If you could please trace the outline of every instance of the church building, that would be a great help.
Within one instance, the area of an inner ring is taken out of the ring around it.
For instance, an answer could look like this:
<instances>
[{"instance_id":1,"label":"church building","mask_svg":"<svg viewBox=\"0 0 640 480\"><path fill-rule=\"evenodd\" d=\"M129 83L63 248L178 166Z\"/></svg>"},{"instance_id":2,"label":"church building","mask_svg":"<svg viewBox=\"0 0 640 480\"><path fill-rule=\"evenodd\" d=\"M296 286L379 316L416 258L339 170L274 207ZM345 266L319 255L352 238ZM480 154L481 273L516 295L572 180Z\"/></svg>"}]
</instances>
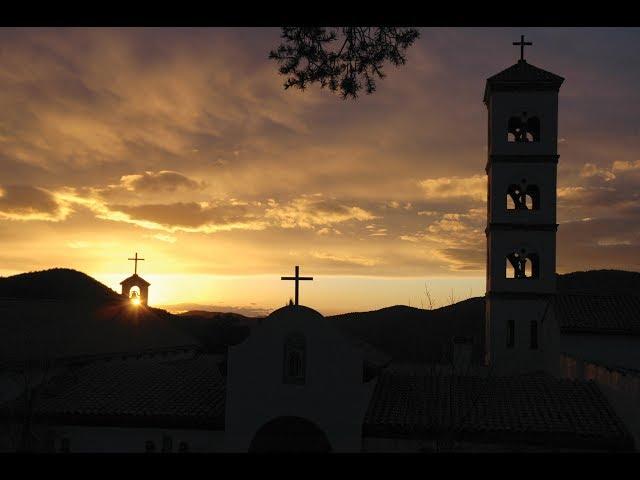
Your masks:
<instances>
[{"instance_id":1,"label":"church building","mask_svg":"<svg viewBox=\"0 0 640 480\"><path fill-rule=\"evenodd\" d=\"M295 300L260 320L245 341L228 347L227 355L198 355L185 359L159 359L88 366L68 372L44 387L34 416L50 451L270 452L275 451L360 452L633 451L634 437L609 398L596 382L561 373L561 330L572 320L572 304L560 303L556 295L556 203L558 115L558 94L564 78L526 62L523 50L528 43L521 38L519 62L487 79L484 98L488 113L487 273L485 316L484 362L471 372L441 365L397 364L361 342L355 341L315 310L299 304L299 281L313 279L298 275L281 279L295 281ZM137 253L135 274L122 282L124 295L137 285L142 303L146 305L148 283L137 275ZM461 353L468 340L457 338L454 342Z\"/></svg>"}]
</instances>

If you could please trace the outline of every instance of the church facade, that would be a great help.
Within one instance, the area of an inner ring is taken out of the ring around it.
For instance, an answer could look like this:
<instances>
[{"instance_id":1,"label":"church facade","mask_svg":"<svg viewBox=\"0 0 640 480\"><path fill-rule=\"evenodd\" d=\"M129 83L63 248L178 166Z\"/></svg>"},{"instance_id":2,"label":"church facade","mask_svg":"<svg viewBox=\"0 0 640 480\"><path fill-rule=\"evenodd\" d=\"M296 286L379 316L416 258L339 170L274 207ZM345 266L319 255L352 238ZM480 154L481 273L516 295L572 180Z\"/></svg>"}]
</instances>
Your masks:
<instances>
[{"instance_id":1,"label":"church facade","mask_svg":"<svg viewBox=\"0 0 640 480\"><path fill-rule=\"evenodd\" d=\"M309 429L324 433L329 451L352 452L361 450L361 428L375 382L364 382L364 355L316 311L300 305L289 305L271 313L242 344L229 348L228 361L225 433L227 448L232 451L255 451L261 448L277 449L279 440L287 442L280 448L285 451L305 448L304 439L312 438L311 434L305 436L303 423L309 423ZM287 441L279 436L288 429L292 437L299 431L302 439ZM270 434L270 425L275 426Z\"/></svg>"}]
</instances>

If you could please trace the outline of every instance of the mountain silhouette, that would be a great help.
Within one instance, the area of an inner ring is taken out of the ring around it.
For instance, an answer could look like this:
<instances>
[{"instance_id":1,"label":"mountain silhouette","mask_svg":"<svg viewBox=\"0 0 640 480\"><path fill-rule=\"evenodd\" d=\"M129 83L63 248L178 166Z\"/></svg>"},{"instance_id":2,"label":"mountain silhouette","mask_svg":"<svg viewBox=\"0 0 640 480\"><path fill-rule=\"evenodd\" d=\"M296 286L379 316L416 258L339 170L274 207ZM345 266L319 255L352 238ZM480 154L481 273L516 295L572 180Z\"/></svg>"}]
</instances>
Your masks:
<instances>
[{"instance_id":1,"label":"mountain silhouette","mask_svg":"<svg viewBox=\"0 0 640 480\"><path fill-rule=\"evenodd\" d=\"M617 270L592 270L575 272L559 275L557 275L557 289L558 293L575 293L608 294L623 294L640 295L640 272L625 271Z\"/></svg>"},{"instance_id":2,"label":"mountain silhouette","mask_svg":"<svg viewBox=\"0 0 640 480\"><path fill-rule=\"evenodd\" d=\"M224 352L228 346L241 343L260 322L260 318L222 312L191 311L175 315L160 309L145 307L132 308L128 300L86 274L70 269L58 268L0 278L0 349L2 357L47 351L49 355L62 357L110 354L120 352L168 349L182 345L191 345L210 352ZM476 297L436 309L428 310L399 305L372 311L347 313L325 317L349 336L366 343L399 361L448 363L452 360L453 337L464 337L472 340L472 362L482 362L484 350L485 303L483 297ZM616 270L596 270L558 275L558 293L629 294L640 295L640 273ZM16 335L28 340L28 345L15 341Z\"/></svg>"},{"instance_id":3,"label":"mountain silhouette","mask_svg":"<svg viewBox=\"0 0 640 480\"><path fill-rule=\"evenodd\" d=\"M468 299L442 308L427 310L399 305L374 311L337 315L327 318L333 321L342 329L390 355L396 360L418 362L452 362L453 338L458 336L472 339L472 362L478 363L482 362L484 351L485 306L484 297ZM557 275L557 294L573 293L607 295L640 295L640 273L620 270L593 270Z\"/></svg>"},{"instance_id":4,"label":"mountain silhouette","mask_svg":"<svg viewBox=\"0 0 640 480\"><path fill-rule=\"evenodd\" d=\"M0 362L50 361L81 362L88 358L105 357L123 357L153 352L185 350L201 347L194 337L172 325L170 320L171 314L163 310L140 306L133 306L129 300L86 274L70 269L57 268L49 270L21 274L0 279Z\"/></svg>"},{"instance_id":5,"label":"mountain silhouette","mask_svg":"<svg viewBox=\"0 0 640 480\"><path fill-rule=\"evenodd\" d=\"M259 322L260 318L252 318L236 313L211 312L203 311L189 311L176 315L171 315L167 317L174 327L196 338L207 352L214 353L221 353L226 351L227 346L239 344L250 334L251 328Z\"/></svg>"},{"instance_id":6,"label":"mountain silhouette","mask_svg":"<svg viewBox=\"0 0 640 480\"><path fill-rule=\"evenodd\" d=\"M326 317L339 328L388 354L395 360L411 362L450 363L452 358L453 337L471 338L473 343L471 358L474 363L479 363L484 355L484 298L475 297L447 306L431 310L398 305L368 312L350 313Z\"/></svg>"},{"instance_id":7,"label":"mountain silhouette","mask_svg":"<svg viewBox=\"0 0 640 480\"><path fill-rule=\"evenodd\" d=\"M47 270L24 273L8 277L0 277L0 298L73 300L94 301L112 300L122 298L119 294L86 274L72 269L64 268L55 268Z\"/></svg>"}]
</instances>

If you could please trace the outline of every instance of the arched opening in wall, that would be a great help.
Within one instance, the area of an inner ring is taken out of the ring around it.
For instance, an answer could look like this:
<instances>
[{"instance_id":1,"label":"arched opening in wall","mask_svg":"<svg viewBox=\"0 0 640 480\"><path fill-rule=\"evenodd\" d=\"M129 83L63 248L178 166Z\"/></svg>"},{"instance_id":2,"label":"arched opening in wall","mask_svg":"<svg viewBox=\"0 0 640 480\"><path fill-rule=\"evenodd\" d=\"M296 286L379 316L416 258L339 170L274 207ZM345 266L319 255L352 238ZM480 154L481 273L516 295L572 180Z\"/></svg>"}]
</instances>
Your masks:
<instances>
[{"instance_id":1,"label":"arched opening in wall","mask_svg":"<svg viewBox=\"0 0 640 480\"><path fill-rule=\"evenodd\" d=\"M249 452L254 453L299 453L306 452L327 453L331 452L331 446L324 432L312 422L300 417L289 416L275 418L262 426L256 433L250 445Z\"/></svg>"},{"instance_id":2,"label":"arched opening in wall","mask_svg":"<svg viewBox=\"0 0 640 480\"><path fill-rule=\"evenodd\" d=\"M529 253L527 257L528 257L530 265L525 272L527 278L539 278L539 256L535 253Z\"/></svg>"},{"instance_id":3,"label":"arched opening in wall","mask_svg":"<svg viewBox=\"0 0 640 480\"><path fill-rule=\"evenodd\" d=\"M526 111L521 113L522 114L511 116L508 121L507 136L507 141L510 143L514 143L540 142L540 119L536 116L528 116Z\"/></svg>"},{"instance_id":4,"label":"arched opening in wall","mask_svg":"<svg viewBox=\"0 0 640 480\"><path fill-rule=\"evenodd\" d=\"M532 262L527 259L525 261L525 277L528 278L532 277L532 270L533 272Z\"/></svg>"},{"instance_id":5,"label":"arched opening in wall","mask_svg":"<svg viewBox=\"0 0 640 480\"><path fill-rule=\"evenodd\" d=\"M510 279L533 278L537 278L539 274L539 258L537 254L533 253L528 253L525 248L511 253L506 256L505 271L505 278Z\"/></svg>"},{"instance_id":6,"label":"arched opening in wall","mask_svg":"<svg viewBox=\"0 0 640 480\"><path fill-rule=\"evenodd\" d=\"M522 189L520 185L516 184L512 184L508 186L506 198L507 206L507 210L518 210L523 208L522 195Z\"/></svg>"},{"instance_id":7,"label":"arched opening in wall","mask_svg":"<svg viewBox=\"0 0 640 480\"><path fill-rule=\"evenodd\" d=\"M507 210L538 210L540 206L540 195L538 186L534 185L527 185L527 181L523 178L519 184L514 183L508 186L506 197L506 206Z\"/></svg>"},{"instance_id":8,"label":"arched opening in wall","mask_svg":"<svg viewBox=\"0 0 640 480\"><path fill-rule=\"evenodd\" d=\"M525 204L529 210L538 210L540 207L540 192L538 186L534 185L528 185L525 192Z\"/></svg>"},{"instance_id":9,"label":"arched opening in wall","mask_svg":"<svg viewBox=\"0 0 640 480\"><path fill-rule=\"evenodd\" d=\"M141 296L141 292L139 287L137 286L132 286L128 292L128 296L132 302L140 301Z\"/></svg>"}]
</instances>

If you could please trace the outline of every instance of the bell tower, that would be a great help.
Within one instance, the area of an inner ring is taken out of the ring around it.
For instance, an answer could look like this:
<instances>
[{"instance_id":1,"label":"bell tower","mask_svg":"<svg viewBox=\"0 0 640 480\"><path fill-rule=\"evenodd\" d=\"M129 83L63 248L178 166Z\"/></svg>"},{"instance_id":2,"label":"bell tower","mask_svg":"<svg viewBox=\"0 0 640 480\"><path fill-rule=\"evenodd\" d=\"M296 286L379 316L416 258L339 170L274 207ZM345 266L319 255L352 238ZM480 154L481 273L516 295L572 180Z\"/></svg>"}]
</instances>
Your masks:
<instances>
[{"instance_id":1,"label":"bell tower","mask_svg":"<svg viewBox=\"0 0 640 480\"><path fill-rule=\"evenodd\" d=\"M137 262L142 261L146 259L138 257L137 252L136 252L135 257L127 259L135 262L134 270L134 274L124 280L120 283L122 287L122 295L130 299L134 305L148 305L148 291L150 283L137 274ZM139 293L132 289L135 287L138 289Z\"/></svg>"},{"instance_id":2,"label":"bell tower","mask_svg":"<svg viewBox=\"0 0 640 480\"><path fill-rule=\"evenodd\" d=\"M559 333L550 302L556 287L556 186L557 168L558 92L564 78L529 64L524 58L524 46L532 44L522 40L513 44L521 46L520 59L516 64L489 78L486 83L484 102L488 110L488 160L485 168L488 177L487 227L485 231L487 240L486 337L486 363L495 374L512 374L543 370L554 374L557 370Z\"/></svg>"}]
</instances>

